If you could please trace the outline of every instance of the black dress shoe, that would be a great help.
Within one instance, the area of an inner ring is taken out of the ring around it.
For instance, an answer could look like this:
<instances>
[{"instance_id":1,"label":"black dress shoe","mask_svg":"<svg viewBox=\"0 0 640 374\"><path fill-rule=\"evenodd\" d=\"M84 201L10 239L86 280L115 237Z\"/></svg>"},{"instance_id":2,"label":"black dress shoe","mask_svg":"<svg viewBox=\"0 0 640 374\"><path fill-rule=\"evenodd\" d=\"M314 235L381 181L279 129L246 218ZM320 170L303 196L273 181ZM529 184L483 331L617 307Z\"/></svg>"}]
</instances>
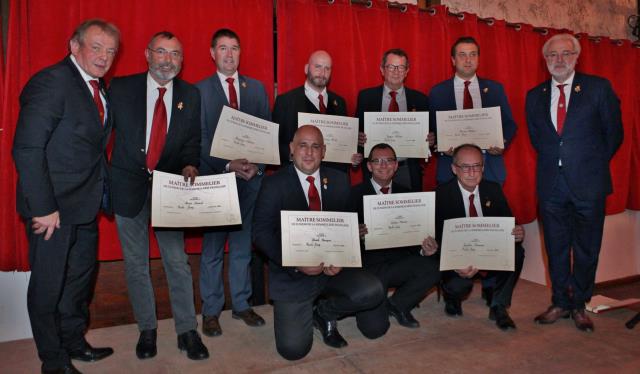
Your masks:
<instances>
[{"instance_id":1,"label":"black dress shoe","mask_svg":"<svg viewBox=\"0 0 640 374\"><path fill-rule=\"evenodd\" d=\"M320 316L316 308L313 312L313 321L314 327L318 329L321 333L323 338L324 343L329 346L335 348L341 348L347 346L348 344L344 338L342 337L337 329L337 322L334 320L329 321Z\"/></svg>"},{"instance_id":2,"label":"black dress shoe","mask_svg":"<svg viewBox=\"0 0 640 374\"><path fill-rule=\"evenodd\" d=\"M491 287L483 287L482 290L481 295L482 299L484 299L486 303L486 306L490 307L492 302L493 298L494 289Z\"/></svg>"},{"instance_id":3,"label":"black dress shoe","mask_svg":"<svg viewBox=\"0 0 640 374\"><path fill-rule=\"evenodd\" d=\"M189 331L178 335L178 348L182 351L186 351L188 359L196 360L200 360L205 359L209 357L209 353L207 348L203 344L199 335L194 329Z\"/></svg>"},{"instance_id":4,"label":"black dress shoe","mask_svg":"<svg viewBox=\"0 0 640 374\"><path fill-rule=\"evenodd\" d=\"M389 313L391 316L395 317L400 325L409 328L418 328L420 325L418 321L414 318L410 311L401 311L393 304L389 301L387 304Z\"/></svg>"},{"instance_id":5,"label":"black dress shoe","mask_svg":"<svg viewBox=\"0 0 640 374\"><path fill-rule=\"evenodd\" d=\"M141 330L138 342L136 346L136 356L140 359L147 359L156 356L157 352L156 342L157 338L157 329Z\"/></svg>"},{"instance_id":6,"label":"black dress shoe","mask_svg":"<svg viewBox=\"0 0 640 374\"><path fill-rule=\"evenodd\" d=\"M461 300L451 299L446 299L445 302L445 311L446 315L451 316L449 317L462 316L463 314L461 304Z\"/></svg>"},{"instance_id":7,"label":"black dress shoe","mask_svg":"<svg viewBox=\"0 0 640 374\"><path fill-rule=\"evenodd\" d=\"M53 369L42 369L41 372L43 374L80 374L82 373L78 370L70 363L71 364L66 365L61 368Z\"/></svg>"},{"instance_id":8,"label":"black dress shoe","mask_svg":"<svg viewBox=\"0 0 640 374\"><path fill-rule=\"evenodd\" d=\"M516 329L516 325L509 315L507 310L504 306L498 305L499 306L494 306L490 308L489 319L496 322L497 327L501 329L501 330Z\"/></svg>"},{"instance_id":9,"label":"black dress shoe","mask_svg":"<svg viewBox=\"0 0 640 374\"><path fill-rule=\"evenodd\" d=\"M248 326L255 327L266 325L264 319L259 315L253 311L254 310L250 308L246 310L241 312L232 311L232 319L240 319L244 321Z\"/></svg>"},{"instance_id":10,"label":"black dress shoe","mask_svg":"<svg viewBox=\"0 0 640 374\"><path fill-rule=\"evenodd\" d=\"M92 347L87 343L84 348L76 350L69 351L68 354L71 359L76 360L87 362L92 362L100 360L106 358L114 353L113 349L109 347L95 348Z\"/></svg>"}]
</instances>

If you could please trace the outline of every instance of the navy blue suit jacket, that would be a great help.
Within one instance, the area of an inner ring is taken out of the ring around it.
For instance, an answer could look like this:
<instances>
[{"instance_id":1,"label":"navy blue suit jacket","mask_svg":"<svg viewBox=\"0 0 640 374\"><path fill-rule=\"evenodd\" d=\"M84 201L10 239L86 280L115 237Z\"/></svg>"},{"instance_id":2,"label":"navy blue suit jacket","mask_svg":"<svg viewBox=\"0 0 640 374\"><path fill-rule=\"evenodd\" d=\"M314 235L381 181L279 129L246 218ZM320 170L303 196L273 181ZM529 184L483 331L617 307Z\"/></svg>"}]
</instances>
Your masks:
<instances>
[{"instance_id":1,"label":"navy blue suit jacket","mask_svg":"<svg viewBox=\"0 0 640 374\"><path fill-rule=\"evenodd\" d=\"M515 135L517 127L512 114L503 86L498 82L478 77L478 83L480 88L482 105L483 108L492 107L500 107L503 133L506 148ZM454 89L454 79L452 78L439 83L434 86L429 93L430 103L429 109L430 113L430 127L437 135L437 128L436 111L440 111L457 110ZM484 153L485 164L484 169L484 179L497 182L502 184L506 179L506 170L503 157L502 155L496 156ZM451 168L452 158L442 153L438 154L437 173L436 178L439 185L454 177Z\"/></svg>"},{"instance_id":2,"label":"navy blue suit jacket","mask_svg":"<svg viewBox=\"0 0 640 374\"><path fill-rule=\"evenodd\" d=\"M539 199L544 200L550 196L552 189L560 175L559 159L562 163L562 172L571 191L581 200L593 200L602 198L613 191L609 167L609 162L623 140L623 131L619 101L608 80L600 77L583 74L576 72L573 80L566 118L564 123L562 135L558 134L552 122L550 113L551 93L551 79L528 91L526 101L526 113L530 139L537 152L537 188Z\"/></svg>"},{"instance_id":3,"label":"navy blue suit jacket","mask_svg":"<svg viewBox=\"0 0 640 374\"><path fill-rule=\"evenodd\" d=\"M283 267L281 252L281 225L280 212L284 210L293 211L309 211L308 204L301 184L293 164L289 164L271 175L264 178L256 202L253 219L253 241L256 248L264 253L269 258L269 294L272 300L297 301L307 300L310 296L318 293L324 286L327 280L327 276L323 274L311 276L298 272L292 267ZM332 168L321 166L320 171L320 177L326 187L320 189L323 211L348 211L349 184L346 174Z\"/></svg>"}]
</instances>

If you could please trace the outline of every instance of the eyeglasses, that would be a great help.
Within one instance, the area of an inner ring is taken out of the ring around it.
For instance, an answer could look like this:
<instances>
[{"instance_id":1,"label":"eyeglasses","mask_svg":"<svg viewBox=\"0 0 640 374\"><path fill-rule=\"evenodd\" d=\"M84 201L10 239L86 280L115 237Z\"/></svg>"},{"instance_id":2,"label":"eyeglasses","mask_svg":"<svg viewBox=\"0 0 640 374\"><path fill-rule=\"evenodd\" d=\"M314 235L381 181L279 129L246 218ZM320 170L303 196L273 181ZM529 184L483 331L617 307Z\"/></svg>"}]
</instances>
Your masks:
<instances>
[{"instance_id":1,"label":"eyeglasses","mask_svg":"<svg viewBox=\"0 0 640 374\"><path fill-rule=\"evenodd\" d=\"M395 158L377 158L375 159L371 159L367 162L369 162L375 165L386 165L395 163L398 160Z\"/></svg>"},{"instance_id":2,"label":"eyeglasses","mask_svg":"<svg viewBox=\"0 0 640 374\"><path fill-rule=\"evenodd\" d=\"M551 52L545 55L546 58L550 60L555 60L560 56L561 56L563 60L568 59L569 57L577 54L577 52L573 51L562 51L561 53L555 52Z\"/></svg>"},{"instance_id":3,"label":"eyeglasses","mask_svg":"<svg viewBox=\"0 0 640 374\"><path fill-rule=\"evenodd\" d=\"M480 163L480 164L467 165L463 164L463 165L454 164L457 168L461 169L464 173L470 173L471 171L478 172L482 171L484 165Z\"/></svg>"},{"instance_id":4,"label":"eyeglasses","mask_svg":"<svg viewBox=\"0 0 640 374\"><path fill-rule=\"evenodd\" d=\"M407 66L405 65L398 65L388 64L384 66L386 70L390 71L391 72L397 71L401 72L405 72L407 70Z\"/></svg>"},{"instance_id":5,"label":"eyeglasses","mask_svg":"<svg viewBox=\"0 0 640 374\"><path fill-rule=\"evenodd\" d=\"M177 50L169 51L163 48L154 49L150 48L146 48L149 50L155 53L164 58L168 55L172 58L177 59L179 59L183 57L183 56L182 52Z\"/></svg>"}]
</instances>

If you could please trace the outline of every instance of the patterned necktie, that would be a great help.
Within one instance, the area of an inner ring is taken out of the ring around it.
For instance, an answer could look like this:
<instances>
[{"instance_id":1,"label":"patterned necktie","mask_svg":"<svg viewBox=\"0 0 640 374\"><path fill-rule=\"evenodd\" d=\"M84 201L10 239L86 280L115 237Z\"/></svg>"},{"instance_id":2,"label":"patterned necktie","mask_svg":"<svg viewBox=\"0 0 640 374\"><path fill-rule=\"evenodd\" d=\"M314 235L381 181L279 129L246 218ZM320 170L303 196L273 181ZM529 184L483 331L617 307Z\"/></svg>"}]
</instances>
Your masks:
<instances>
[{"instance_id":1,"label":"patterned necktie","mask_svg":"<svg viewBox=\"0 0 640 374\"><path fill-rule=\"evenodd\" d=\"M166 87L158 87L159 95L155 104L152 122L152 126L146 161L148 169L152 171L154 170L160 158L165 142L167 131L167 113L163 98L166 91Z\"/></svg>"},{"instance_id":2,"label":"patterned necktie","mask_svg":"<svg viewBox=\"0 0 640 374\"><path fill-rule=\"evenodd\" d=\"M306 180L310 183L308 191L309 209L311 211L321 211L321 203L319 194L317 189L314 183L315 179L313 176L307 176Z\"/></svg>"},{"instance_id":3,"label":"patterned necktie","mask_svg":"<svg viewBox=\"0 0 640 374\"><path fill-rule=\"evenodd\" d=\"M473 102L469 89L470 81L465 81L464 84L464 90L463 105L463 109L473 109Z\"/></svg>"},{"instance_id":4,"label":"patterned necktie","mask_svg":"<svg viewBox=\"0 0 640 374\"><path fill-rule=\"evenodd\" d=\"M90 80L89 82L93 89L93 99L95 103L98 110L101 125L104 125L104 118L105 112L103 104L101 99L99 85L99 81L97 80Z\"/></svg>"},{"instance_id":5,"label":"patterned necktie","mask_svg":"<svg viewBox=\"0 0 640 374\"><path fill-rule=\"evenodd\" d=\"M319 103L319 110L321 114L326 114L327 110L327 109L324 103L323 95L321 94L318 95Z\"/></svg>"},{"instance_id":6,"label":"patterned necktie","mask_svg":"<svg viewBox=\"0 0 640 374\"><path fill-rule=\"evenodd\" d=\"M231 107L237 110L239 109L239 107L237 97L237 93L234 84L234 78L230 77L226 79L227 84L228 82L229 99L229 103Z\"/></svg>"},{"instance_id":7,"label":"patterned necktie","mask_svg":"<svg viewBox=\"0 0 640 374\"><path fill-rule=\"evenodd\" d=\"M380 190L382 193L383 194L388 194L389 192L389 188L388 186L386 187L381 187Z\"/></svg>"},{"instance_id":8,"label":"patterned necktie","mask_svg":"<svg viewBox=\"0 0 640 374\"><path fill-rule=\"evenodd\" d=\"M399 105L396 98L397 96L397 91L390 91L389 94L391 96L391 100L389 105L388 112L399 112Z\"/></svg>"},{"instance_id":9,"label":"patterned necktie","mask_svg":"<svg viewBox=\"0 0 640 374\"><path fill-rule=\"evenodd\" d=\"M478 214L476 208L474 204L474 194L470 194L469 197L469 217L478 217Z\"/></svg>"},{"instance_id":10,"label":"patterned necktie","mask_svg":"<svg viewBox=\"0 0 640 374\"><path fill-rule=\"evenodd\" d=\"M557 108L557 122L556 120L557 128L557 132L560 136L562 134L563 126L565 121L566 115L566 98L565 93L563 88L568 84L559 84L557 86L560 92Z\"/></svg>"}]
</instances>

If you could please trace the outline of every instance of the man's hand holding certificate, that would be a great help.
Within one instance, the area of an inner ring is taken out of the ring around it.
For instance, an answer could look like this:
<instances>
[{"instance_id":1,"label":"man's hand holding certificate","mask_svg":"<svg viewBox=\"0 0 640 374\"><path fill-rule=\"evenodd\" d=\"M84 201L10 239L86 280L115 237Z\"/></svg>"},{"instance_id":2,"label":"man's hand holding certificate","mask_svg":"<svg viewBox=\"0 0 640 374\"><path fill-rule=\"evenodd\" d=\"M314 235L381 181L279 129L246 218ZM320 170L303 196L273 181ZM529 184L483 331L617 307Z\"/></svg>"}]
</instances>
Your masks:
<instances>
[{"instance_id":1,"label":"man's hand holding certificate","mask_svg":"<svg viewBox=\"0 0 640 374\"><path fill-rule=\"evenodd\" d=\"M490 108L469 109L463 110L440 111L436 112L437 126L437 143L438 151L445 152L462 144L477 144L481 149L500 148L504 148L504 141L503 137L500 107L492 107Z\"/></svg>"},{"instance_id":2,"label":"man's hand holding certificate","mask_svg":"<svg viewBox=\"0 0 640 374\"><path fill-rule=\"evenodd\" d=\"M309 124L318 127L322 132L326 148L326 153L323 161L327 162L352 163L352 156L357 152L358 130L358 119L356 118L341 116L305 113L299 112L298 115L298 127Z\"/></svg>"},{"instance_id":3,"label":"man's hand holding certificate","mask_svg":"<svg viewBox=\"0 0 640 374\"><path fill-rule=\"evenodd\" d=\"M279 124L267 121L231 108L224 106L219 119L209 155L229 160L246 159L252 163L280 165L280 160L278 144L278 138Z\"/></svg>"},{"instance_id":4,"label":"man's hand holding certificate","mask_svg":"<svg viewBox=\"0 0 640 374\"><path fill-rule=\"evenodd\" d=\"M233 225L242 224L237 190L235 173L229 173L207 176L198 176L192 185L189 181L185 181L183 176L154 171L153 176L152 199L152 214L151 221L153 227L193 227Z\"/></svg>"},{"instance_id":5,"label":"man's hand holding certificate","mask_svg":"<svg viewBox=\"0 0 640 374\"><path fill-rule=\"evenodd\" d=\"M485 270L514 271L515 263L515 247L516 235L514 235L515 219L511 217L476 217L472 218L460 218L445 220L444 224L441 249L440 271L448 270L463 269L471 266L478 269Z\"/></svg>"},{"instance_id":6,"label":"man's hand holding certificate","mask_svg":"<svg viewBox=\"0 0 640 374\"><path fill-rule=\"evenodd\" d=\"M429 131L429 123L428 112L364 112L364 133L366 134L365 155L368 154L373 146L380 143L385 143L390 145L394 148L397 157L422 158L428 158L430 154L427 138Z\"/></svg>"},{"instance_id":7,"label":"man's hand holding certificate","mask_svg":"<svg viewBox=\"0 0 640 374\"><path fill-rule=\"evenodd\" d=\"M323 263L326 268L332 265L336 267L362 267L361 262L357 213L319 211L281 211L282 253L282 265L299 267L316 266Z\"/></svg>"}]
</instances>

